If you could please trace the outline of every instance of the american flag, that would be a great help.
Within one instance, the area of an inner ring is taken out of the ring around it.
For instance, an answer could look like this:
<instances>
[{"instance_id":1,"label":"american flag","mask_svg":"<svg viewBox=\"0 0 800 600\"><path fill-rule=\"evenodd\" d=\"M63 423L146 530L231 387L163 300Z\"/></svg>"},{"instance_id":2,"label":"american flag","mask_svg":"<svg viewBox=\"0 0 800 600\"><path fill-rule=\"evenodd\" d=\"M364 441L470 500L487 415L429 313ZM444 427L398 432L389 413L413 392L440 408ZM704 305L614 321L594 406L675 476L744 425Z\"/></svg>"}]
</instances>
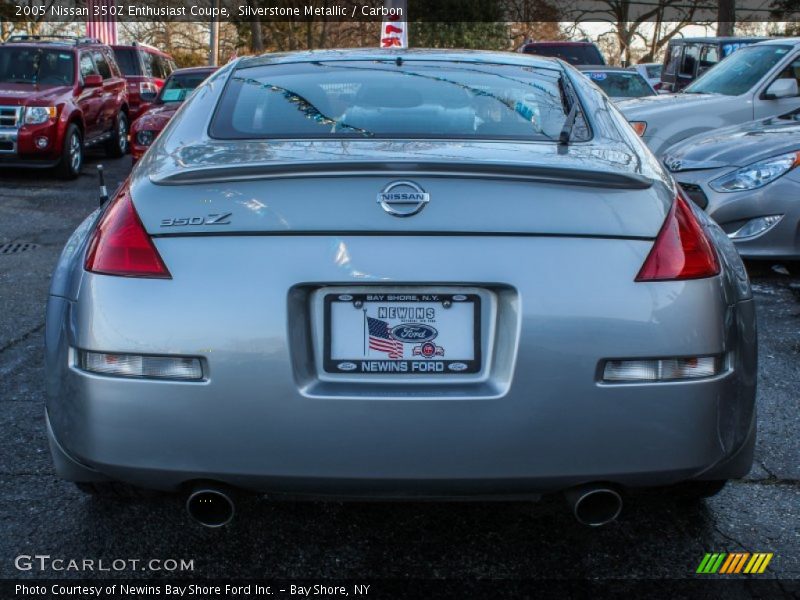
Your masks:
<instances>
[{"instance_id":1,"label":"american flag","mask_svg":"<svg viewBox=\"0 0 800 600\"><path fill-rule=\"evenodd\" d=\"M112 12L115 6L115 0L88 0L89 18L98 20L87 21L86 26L86 33L87 37L99 39L102 43L111 45L117 43L117 24L115 15Z\"/></svg>"},{"instance_id":2,"label":"american flag","mask_svg":"<svg viewBox=\"0 0 800 600\"><path fill-rule=\"evenodd\" d=\"M369 349L376 350L382 352L387 353L389 358L395 359L399 359L403 357L403 346L402 342L392 339L390 335L388 323L378 319L367 317L367 322L369 334Z\"/></svg>"}]
</instances>

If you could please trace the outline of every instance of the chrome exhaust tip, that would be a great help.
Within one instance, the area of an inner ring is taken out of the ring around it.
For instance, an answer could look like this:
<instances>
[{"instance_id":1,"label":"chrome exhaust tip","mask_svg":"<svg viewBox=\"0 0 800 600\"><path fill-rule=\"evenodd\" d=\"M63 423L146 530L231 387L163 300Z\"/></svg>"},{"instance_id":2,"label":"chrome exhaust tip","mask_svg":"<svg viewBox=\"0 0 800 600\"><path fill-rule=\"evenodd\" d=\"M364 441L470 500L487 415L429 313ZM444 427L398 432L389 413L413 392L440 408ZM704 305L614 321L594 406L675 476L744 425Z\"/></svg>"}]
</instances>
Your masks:
<instances>
[{"instance_id":1,"label":"chrome exhaust tip","mask_svg":"<svg viewBox=\"0 0 800 600\"><path fill-rule=\"evenodd\" d=\"M612 487L604 486L587 485L568 490L565 495L575 517L580 523L593 527L598 527L616 520L622 511L623 501L619 492Z\"/></svg>"},{"instance_id":2,"label":"chrome exhaust tip","mask_svg":"<svg viewBox=\"0 0 800 600\"><path fill-rule=\"evenodd\" d=\"M215 528L224 526L231 522L235 513L235 505L231 496L225 491L217 487L204 485L195 487L186 499L186 509L190 517L196 522L206 527Z\"/></svg>"}]
</instances>

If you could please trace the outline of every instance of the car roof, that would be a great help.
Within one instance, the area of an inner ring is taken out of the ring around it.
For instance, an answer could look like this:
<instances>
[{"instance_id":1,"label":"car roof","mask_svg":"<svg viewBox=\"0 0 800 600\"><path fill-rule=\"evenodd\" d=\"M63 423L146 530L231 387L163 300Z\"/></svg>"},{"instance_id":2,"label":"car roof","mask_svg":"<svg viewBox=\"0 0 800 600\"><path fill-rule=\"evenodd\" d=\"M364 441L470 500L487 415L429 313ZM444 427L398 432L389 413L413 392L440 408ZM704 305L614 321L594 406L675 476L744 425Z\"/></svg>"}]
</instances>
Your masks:
<instances>
[{"instance_id":1,"label":"car roof","mask_svg":"<svg viewBox=\"0 0 800 600\"><path fill-rule=\"evenodd\" d=\"M800 37L789 37L787 38L765 38L764 41L759 42L759 45L782 44L796 45L800 44Z\"/></svg>"},{"instance_id":2,"label":"car roof","mask_svg":"<svg viewBox=\"0 0 800 600\"><path fill-rule=\"evenodd\" d=\"M319 50L277 53L269 53L258 56L239 58L234 68L239 69L276 64L283 64L322 61L346 61L412 60L482 63L496 63L549 69L563 72L564 68L558 59L528 54L494 51L472 50L402 49L354 48L356 49Z\"/></svg>"},{"instance_id":3,"label":"car roof","mask_svg":"<svg viewBox=\"0 0 800 600\"><path fill-rule=\"evenodd\" d=\"M209 73L216 71L219 67L207 66L199 66L195 67L190 67L177 69L171 72L170 76L187 74L196 73L208 72Z\"/></svg>"},{"instance_id":4,"label":"car roof","mask_svg":"<svg viewBox=\"0 0 800 600\"><path fill-rule=\"evenodd\" d=\"M581 71L596 71L613 72L638 73L635 69L628 67L617 66L601 65L575 65L575 68Z\"/></svg>"},{"instance_id":5,"label":"car roof","mask_svg":"<svg viewBox=\"0 0 800 600\"><path fill-rule=\"evenodd\" d=\"M533 41L525 43L525 47L534 46L579 46L596 45L590 41L565 41Z\"/></svg>"},{"instance_id":6,"label":"car roof","mask_svg":"<svg viewBox=\"0 0 800 600\"><path fill-rule=\"evenodd\" d=\"M689 37L674 39L669 42L673 45L687 43L733 43L745 41L764 41L777 39L766 36L731 36L729 37Z\"/></svg>"},{"instance_id":7,"label":"car roof","mask_svg":"<svg viewBox=\"0 0 800 600\"><path fill-rule=\"evenodd\" d=\"M135 43L127 45L123 44L114 44L110 46L114 49L135 50L139 50L154 54L157 54L169 58L173 58L169 54L157 48L144 44Z\"/></svg>"}]
</instances>

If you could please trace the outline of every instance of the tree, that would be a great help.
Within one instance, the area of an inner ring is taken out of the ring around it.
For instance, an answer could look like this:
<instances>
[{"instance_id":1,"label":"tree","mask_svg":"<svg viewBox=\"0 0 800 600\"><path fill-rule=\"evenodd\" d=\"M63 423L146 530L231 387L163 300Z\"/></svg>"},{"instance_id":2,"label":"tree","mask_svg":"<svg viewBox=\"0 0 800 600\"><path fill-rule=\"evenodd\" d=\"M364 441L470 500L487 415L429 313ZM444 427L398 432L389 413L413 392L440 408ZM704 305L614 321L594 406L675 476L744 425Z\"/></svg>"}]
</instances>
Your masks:
<instances>
[{"instance_id":1,"label":"tree","mask_svg":"<svg viewBox=\"0 0 800 600\"><path fill-rule=\"evenodd\" d=\"M656 0L646 3L629 0L596 0L593 6L597 6L596 10L588 9L584 2L579 1L571 8L565 10L564 14L574 18L576 28L581 21L600 21L610 23L610 30L616 38L618 49L614 62L624 62L629 65L633 57L635 41L640 40L647 49L641 58L641 62L651 62L665 45L689 24L697 24L695 18L698 12L711 10L717 6L709 0ZM646 35L644 31L652 27L652 35Z\"/></svg>"}]
</instances>

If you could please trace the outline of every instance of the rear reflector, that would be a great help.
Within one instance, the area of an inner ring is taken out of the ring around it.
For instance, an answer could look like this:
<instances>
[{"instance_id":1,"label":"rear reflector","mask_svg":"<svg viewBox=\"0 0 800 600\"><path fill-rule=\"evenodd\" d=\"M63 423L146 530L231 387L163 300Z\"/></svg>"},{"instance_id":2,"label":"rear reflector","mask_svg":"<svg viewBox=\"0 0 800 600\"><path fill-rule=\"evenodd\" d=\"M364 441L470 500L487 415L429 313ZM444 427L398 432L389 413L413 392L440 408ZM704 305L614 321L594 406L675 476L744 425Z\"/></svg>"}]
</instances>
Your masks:
<instances>
[{"instance_id":1,"label":"rear reflector","mask_svg":"<svg viewBox=\"0 0 800 600\"><path fill-rule=\"evenodd\" d=\"M96 228L90 243L84 268L91 272L118 276L171 279L171 276L140 219L128 193L126 188L113 199Z\"/></svg>"},{"instance_id":2,"label":"rear reflector","mask_svg":"<svg viewBox=\"0 0 800 600\"><path fill-rule=\"evenodd\" d=\"M127 377L168 379L197 381L202 379L203 375L200 359L196 358L161 356L149 356L126 354L115 354L79 351L79 367L86 371L108 375Z\"/></svg>"},{"instance_id":3,"label":"rear reflector","mask_svg":"<svg viewBox=\"0 0 800 600\"><path fill-rule=\"evenodd\" d=\"M717 275L720 271L716 253L708 237L684 198L679 194L675 199L649 254L636 278L637 282L698 279Z\"/></svg>"},{"instance_id":4,"label":"rear reflector","mask_svg":"<svg viewBox=\"0 0 800 600\"><path fill-rule=\"evenodd\" d=\"M702 357L633 360L611 360L605 363L603 380L609 382L650 382L701 378L714 376L722 372L723 360L718 356L706 356Z\"/></svg>"}]
</instances>

